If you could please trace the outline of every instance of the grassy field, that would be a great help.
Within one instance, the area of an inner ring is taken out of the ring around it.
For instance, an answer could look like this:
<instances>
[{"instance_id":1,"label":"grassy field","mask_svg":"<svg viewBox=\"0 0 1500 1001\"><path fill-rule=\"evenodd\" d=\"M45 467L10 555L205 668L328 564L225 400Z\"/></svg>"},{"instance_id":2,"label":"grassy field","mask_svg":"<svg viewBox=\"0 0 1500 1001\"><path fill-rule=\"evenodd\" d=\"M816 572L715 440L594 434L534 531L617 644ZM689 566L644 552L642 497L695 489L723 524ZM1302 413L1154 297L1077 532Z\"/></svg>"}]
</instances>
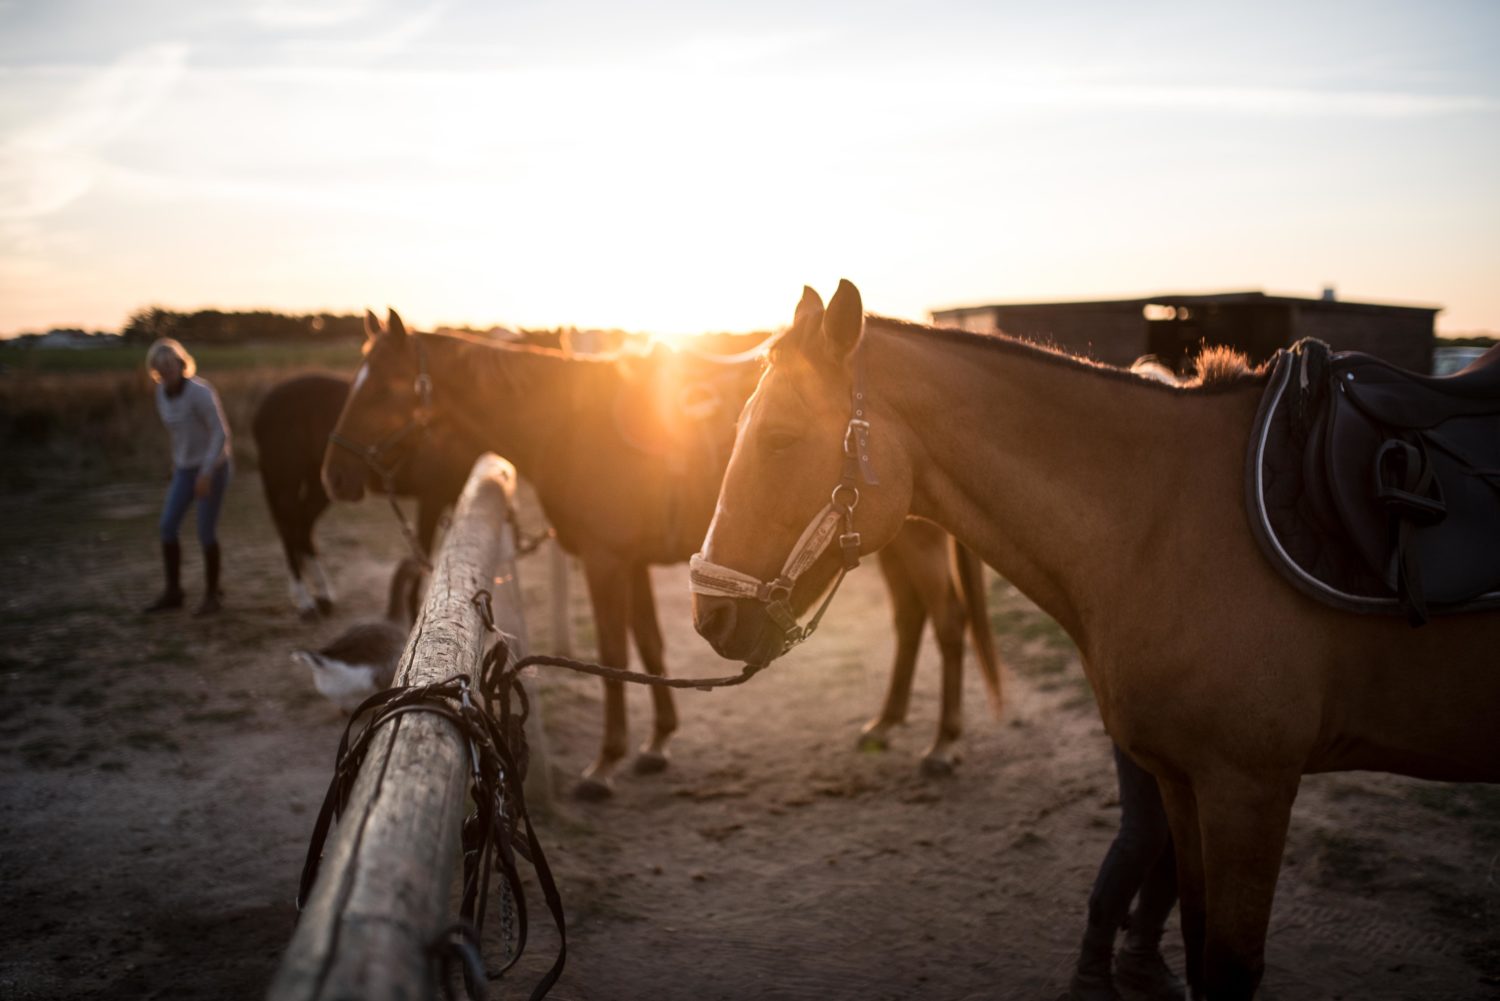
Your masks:
<instances>
[{"instance_id":1,"label":"grassy field","mask_svg":"<svg viewBox=\"0 0 1500 1001\"><path fill-rule=\"evenodd\" d=\"M150 475L166 468L167 441L155 409L152 384L144 369L144 347L116 347L82 350L29 350L0 345L0 441L7 459L0 467L0 489L11 491L64 485L91 486L129 476ZM276 343L190 347L198 361L200 374L218 390L230 424L237 466L254 469L257 461L249 428L256 408L272 386L300 372L323 371L352 375L360 357L357 345L294 344Z\"/></svg>"},{"instance_id":2,"label":"grassy field","mask_svg":"<svg viewBox=\"0 0 1500 1001\"><path fill-rule=\"evenodd\" d=\"M254 343L189 346L202 371L208 373L263 368L322 367L340 369L354 367L359 356L359 344L355 340L336 343ZM12 377L17 373L129 372L144 369L146 345L120 345L83 349L38 349L0 341L0 372Z\"/></svg>"}]
</instances>

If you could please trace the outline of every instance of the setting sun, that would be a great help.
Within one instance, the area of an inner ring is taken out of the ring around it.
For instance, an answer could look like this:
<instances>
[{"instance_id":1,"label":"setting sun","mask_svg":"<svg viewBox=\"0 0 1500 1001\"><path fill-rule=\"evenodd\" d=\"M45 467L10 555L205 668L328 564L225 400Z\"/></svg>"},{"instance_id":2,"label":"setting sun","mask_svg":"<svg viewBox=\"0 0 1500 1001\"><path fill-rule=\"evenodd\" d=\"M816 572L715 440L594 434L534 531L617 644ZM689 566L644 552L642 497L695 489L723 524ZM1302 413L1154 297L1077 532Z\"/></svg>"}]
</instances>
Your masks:
<instances>
[{"instance_id":1,"label":"setting sun","mask_svg":"<svg viewBox=\"0 0 1500 1001\"><path fill-rule=\"evenodd\" d=\"M1497 26L1487 4L1446 8L1442 17L1390 9L1348 22L1333 9L1265 8L1253 21L1191 7L1155 16L1087 4L1088 24L971 3L939 6L911 22L899 7L831 7L795 14L682 4L655 25L597 3L562 10L367 3L298 6L259 2L70 17L71 4L1 6L0 334L65 325L114 329L139 306L354 310L396 303L419 325L584 326L674 334L773 327L804 283L858 277L874 311L921 320L933 308L1010 299L1103 298L1172 289L1259 288L1304 295L1332 283L1351 299L1442 304L1441 330L1500 329L1495 230L1500 199L1493 170L1500 100L1495 73L1477 42Z\"/></svg>"}]
</instances>

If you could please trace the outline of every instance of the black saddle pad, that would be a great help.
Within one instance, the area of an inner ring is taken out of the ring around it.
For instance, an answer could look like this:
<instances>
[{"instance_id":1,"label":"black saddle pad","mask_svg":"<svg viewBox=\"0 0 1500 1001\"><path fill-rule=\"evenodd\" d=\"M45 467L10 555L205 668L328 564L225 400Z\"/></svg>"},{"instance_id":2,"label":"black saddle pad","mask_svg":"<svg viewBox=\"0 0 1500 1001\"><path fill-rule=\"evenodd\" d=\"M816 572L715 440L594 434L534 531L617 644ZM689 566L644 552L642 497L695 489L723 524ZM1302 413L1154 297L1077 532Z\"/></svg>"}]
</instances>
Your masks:
<instances>
[{"instance_id":1,"label":"black saddle pad","mask_svg":"<svg viewBox=\"0 0 1500 1001\"><path fill-rule=\"evenodd\" d=\"M1253 428L1247 461L1246 498L1253 533L1268 559L1299 590L1335 607L1358 612L1402 614L1419 624L1430 614L1500 607L1500 397L1489 376L1435 378L1411 375L1358 352L1331 353L1324 343L1308 340L1277 354Z\"/></svg>"}]
</instances>

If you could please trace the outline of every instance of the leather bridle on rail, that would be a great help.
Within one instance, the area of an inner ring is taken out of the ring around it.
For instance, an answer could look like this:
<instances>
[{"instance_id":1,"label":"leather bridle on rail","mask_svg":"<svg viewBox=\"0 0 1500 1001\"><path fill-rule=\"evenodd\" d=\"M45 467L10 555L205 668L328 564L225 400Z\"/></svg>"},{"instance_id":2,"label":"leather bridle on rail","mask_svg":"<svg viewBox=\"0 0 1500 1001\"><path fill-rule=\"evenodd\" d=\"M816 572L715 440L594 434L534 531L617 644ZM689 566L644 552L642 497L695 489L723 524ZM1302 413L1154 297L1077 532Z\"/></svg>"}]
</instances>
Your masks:
<instances>
[{"instance_id":1,"label":"leather bridle on rail","mask_svg":"<svg viewBox=\"0 0 1500 1001\"><path fill-rule=\"evenodd\" d=\"M779 647L769 659L774 660L813 634L847 573L859 565L860 535L855 529L854 513L860 498L857 480L870 487L880 483L869 460L870 423L867 418L863 355L857 348L852 359L851 412L842 443L843 460L840 481L833 489L828 503L810 522L792 548L777 577L769 582L708 560L701 551L690 558L690 590L698 595L753 599L765 605L765 612L782 636ZM790 600L794 585L832 543L837 534L842 560L840 571L820 606L805 626L799 625Z\"/></svg>"}]
</instances>

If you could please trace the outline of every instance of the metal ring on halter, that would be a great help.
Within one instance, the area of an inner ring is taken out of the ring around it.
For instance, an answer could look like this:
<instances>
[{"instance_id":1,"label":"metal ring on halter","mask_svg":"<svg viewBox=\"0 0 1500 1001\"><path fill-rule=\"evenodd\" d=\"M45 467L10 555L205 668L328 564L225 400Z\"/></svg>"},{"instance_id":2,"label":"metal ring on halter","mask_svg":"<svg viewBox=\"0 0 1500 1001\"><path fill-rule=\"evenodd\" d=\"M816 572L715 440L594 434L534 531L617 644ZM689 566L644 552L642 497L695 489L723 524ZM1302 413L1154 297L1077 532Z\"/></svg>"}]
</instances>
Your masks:
<instances>
[{"instance_id":1,"label":"metal ring on halter","mask_svg":"<svg viewBox=\"0 0 1500 1001\"><path fill-rule=\"evenodd\" d=\"M849 484L841 483L833 488L830 497L831 506L841 509L848 514L852 514L860 499L859 489ZM849 490L853 495L852 500L846 505L839 503L839 494L841 490Z\"/></svg>"}]
</instances>

